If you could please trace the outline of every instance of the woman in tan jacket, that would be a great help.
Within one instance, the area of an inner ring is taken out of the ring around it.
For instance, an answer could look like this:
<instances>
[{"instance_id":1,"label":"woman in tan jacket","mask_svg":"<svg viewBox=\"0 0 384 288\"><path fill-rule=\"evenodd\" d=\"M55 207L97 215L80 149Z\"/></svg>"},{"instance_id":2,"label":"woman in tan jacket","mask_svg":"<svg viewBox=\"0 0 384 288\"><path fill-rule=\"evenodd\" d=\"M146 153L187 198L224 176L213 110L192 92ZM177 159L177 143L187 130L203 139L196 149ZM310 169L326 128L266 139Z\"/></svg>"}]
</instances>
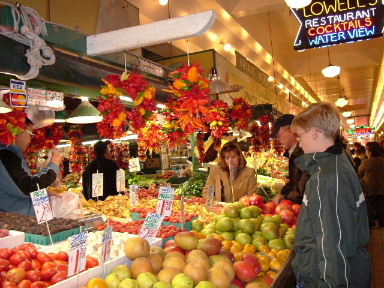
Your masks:
<instances>
[{"instance_id":1,"label":"woman in tan jacket","mask_svg":"<svg viewBox=\"0 0 384 288\"><path fill-rule=\"evenodd\" d=\"M246 166L246 161L238 145L234 142L228 142L221 149L219 157L219 163L211 168L207 181L207 189L211 186L215 186L215 196L218 201L227 202L234 202L239 200L241 196L252 194L257 192L257 185L255 173L255 170Z\"/></svg>"}]
</instances>

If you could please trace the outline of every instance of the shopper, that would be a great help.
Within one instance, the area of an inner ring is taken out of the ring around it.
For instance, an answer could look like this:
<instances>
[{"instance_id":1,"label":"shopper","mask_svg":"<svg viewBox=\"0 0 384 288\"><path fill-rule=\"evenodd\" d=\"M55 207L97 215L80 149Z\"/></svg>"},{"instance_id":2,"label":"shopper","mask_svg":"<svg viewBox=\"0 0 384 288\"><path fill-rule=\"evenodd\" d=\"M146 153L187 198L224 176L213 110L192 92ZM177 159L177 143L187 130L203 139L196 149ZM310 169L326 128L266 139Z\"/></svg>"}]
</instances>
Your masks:
<instances>
[{"instance_id":1,"label":"shopper","mask_svg":"<svg viewBox=\"0 0 384 288\"><path fill-rule=\"evenodd\" d=\"M39 189L45 188L54 182L60 172L61 155L57 150L53 150L51 159L47 167L42 169L33 176L26 161L24 154L30 143L33 135L33 123L28 119L26 119L26 129L20 133L16 135L14 145L6 146L0 142L0 177L1 181L0 190L0 211L11 212L15 212L26 215L34 215L34 211L30 197L30 193Z\"/></svg>"},{"instance_id":2,"label":"shopper","mask_svg":"<svg viewBox=\"0 0 384 288\"><path fill-rule=\"evenodd\" d=\"M369 142L366 144L366 148L368 159L362 161L358 171L359 176L361 177L362 183L366 198L368 212L369 222L370 227L374 227L374 221L376 218L379 222L380 226L384 227L384 159L380 145L376 142Z\"/></svg>"},{"instance_id":3,"label":"shopper","mask_svg":"<svg viewBox=\"0 0 384 288\"><path fill-rule=\"evenodd\" d=\"M257 183L256 181L255 170L246 166L246 161L238 144L232 141L226 143L222 148L219 154L219 160L218 165L213 166L210 171L207 181L207 189L210 189L211 185L215 187L216 198L218 201L229 202L234 202L239 200L243 196L257 192Z\"/></svg>"},{"instance_id":4,"label":"shopper","mask_svg":"<svg viewBox=\"0 0 384 288\"><path fill-rule=\"evenodd\" d=\"M296 165L301 169L311 175L304 194L294 247L295 255L292 266L298 281L304 288L319 287L350 287L369 288L371 278L371 265L369 256L364 247L369 241L369 227L365 200L360 183L351 163L347 158L340 143L335 145L335 138L339 132L340 122L340 116L335 107L329 103L322 102L311 105L294 118L291 127L297 133L299 144L305 154L295 160Z\"/></svg>"},{"instance_id":5,"label":"shopper","mask_svg":"<svg viewBox=\"0 0 384 288\"><path fill-rule=\"evenodd\" d=\"M294 203L301 204L305 188L306 183L309 177L308 173L303 173L294 163L295 159L303 154L303 150L299 146L296 138L296 134L291 130L290 126L295 116L291 114L284 114L276 120L272 128L271 136L276 139L285 147L287 151L284 155L289 158L289 172L288 181L281 190L280 194L275 197L273 201L279 201L285 199L293 201Z\"/></svg>"},{"instance_id":6,"label":"shopper","mask_svg":"<svg viewBox=\"0 0 384 288\"><path fill-rule=\"evenodd\" d=\"M108 145L110 142L106 142L98 141L94 146L95 159L91 161L89 165L85 169L82 176L83 190L84 196L87 200L92 199L97 200L95 199L103 200L107 197L113 195L117 195L116 180L116 172L119 168L118 164L113 160L110 159ZM92 197L92 175L95 173L103 173L103 196L97 197Z\"/></svg>"}]
</instances>

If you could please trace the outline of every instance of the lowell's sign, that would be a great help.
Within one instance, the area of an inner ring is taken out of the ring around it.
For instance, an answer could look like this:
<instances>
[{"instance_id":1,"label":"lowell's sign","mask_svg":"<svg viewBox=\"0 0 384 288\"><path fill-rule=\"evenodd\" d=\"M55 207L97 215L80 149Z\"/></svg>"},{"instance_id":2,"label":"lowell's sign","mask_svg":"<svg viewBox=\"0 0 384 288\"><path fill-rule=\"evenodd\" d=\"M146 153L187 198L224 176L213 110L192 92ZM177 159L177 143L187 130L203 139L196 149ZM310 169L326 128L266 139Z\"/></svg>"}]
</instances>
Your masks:
<instances>
[{"instance_id":1,"label":"lowell's sign","mask_svg":"<svg viewBox=\"0 0 384 288\"><path fill-rule=\"evenodd\" d=\"M294 46L295 50L300 50L337 44L365 40L383 36L384 28L384 0L313 0L311 4L301 9L291 9L301 24Z\"/></svg>"}]
</instances>

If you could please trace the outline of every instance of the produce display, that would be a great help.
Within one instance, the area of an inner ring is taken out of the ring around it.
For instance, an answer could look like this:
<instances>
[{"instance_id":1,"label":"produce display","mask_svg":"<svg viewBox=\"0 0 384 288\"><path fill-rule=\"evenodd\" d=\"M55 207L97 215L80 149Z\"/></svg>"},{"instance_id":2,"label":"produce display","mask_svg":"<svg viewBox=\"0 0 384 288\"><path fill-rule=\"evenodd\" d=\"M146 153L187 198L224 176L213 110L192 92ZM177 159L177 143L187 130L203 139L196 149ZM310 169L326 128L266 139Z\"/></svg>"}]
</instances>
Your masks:
<instances>
[{"instance_id":1,"label":"produce display","mask_svg":"<svg viewBox=\"0 0 384 288\"><path fill-rule=\"evenodd\" d=\"M47 226L37 224L36 217L32 216L28 216L15 213L0 212L0 228L11 230L15 230L32 234L40 235L44 236L48 236ZM71 219L55 218L51 220L50 219L49 224L51 233L54 234L64 231L69 230L83 226L83 222Z\"/></svg>"},{"instance_id":2,"label":"produce display","mask_svg":"<svg viewBox=\"0 0 384 288\"><path fill-rule=\"evenodd\" d=\"M180 188L178 189L177 193L181 195L193 197L192 196L198 197L202 197L203 192L206 182L208 175L205 173L200 173L196 172L189 180L182 184Z\"/></svg>"}]
</instances>

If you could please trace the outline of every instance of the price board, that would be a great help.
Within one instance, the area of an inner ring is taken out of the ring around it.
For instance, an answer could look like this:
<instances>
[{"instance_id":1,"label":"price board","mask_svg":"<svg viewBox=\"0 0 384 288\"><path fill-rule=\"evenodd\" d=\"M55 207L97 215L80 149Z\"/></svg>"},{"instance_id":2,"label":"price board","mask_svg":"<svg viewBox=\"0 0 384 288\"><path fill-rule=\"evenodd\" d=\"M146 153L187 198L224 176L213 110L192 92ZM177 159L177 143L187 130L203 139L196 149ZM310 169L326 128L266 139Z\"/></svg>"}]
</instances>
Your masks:
<instances>
[{"instance_id":1,"label":"price board","mask_svg":"<svg viewBox=\"0 0 384 288\"><path fill-rule=\"evenodd\" d=\"M72 238L70 248L68 268L68 277L69 277L82 271L86 268L86 253L88 233L89 232L85 231L83 232L72 236Z\"/></svg>"},{"instance_id":2,"label":"price board","mask_svg":"<svg viewBox=\"0 0 384 288\"><path fill-rule=\"evenodd\" d=\"M164 217L162 215L155 213L150 213L146 218L141 229L139 236L145 239L149 242L153 242L152 241L156 236L159 230Z\"/></svg>"},{"instance_id":3,"label":"price board","mask_svg":"<svg viewBox=\"0 0 384 288\"><path fill-rule=\"evenodd\" d=\"M139 204L139 199L137 191L138 190L138 186L136 185L129 185L129 192L131 204L133 206L138 206Z\"/></svg>"},{"instance_id":4,"label":"price board","mask_svg":"<svg viewBox=\"0 0 384 288\"><path fill-rule=\"evenodd\" d=\"M48 221L53 219L53 215L52 211L48 194L46 189L41 189L36 191L35 191L30 194L36 217L38 225L39 224L44 223Z\"/></svg>"},{"instance_id":5,"label":"price board","mask_svg":"<svg viewBox=\"0 0 384 288\"><path fill-rule=\"evenodd\" d=\"M116 186L117 192L125 192L125 171L122 169L118 169L120 170L116 171Z\"/></svg>"},{"instance_id":6,"label":"price board","mask_svg":"<svg viewBox=\"0 0 384 288\"><path fill-rule=\"evenodd\" d=\"M110 260L110 252L112 240L112 235L113 228L112 226L108 226L104 231L103 233L102 240L102 262L104 263L109 260Z\"/></svg>"},{"instance_id":7,"label":"price board","mask_svg":"<svg viewBox=\"0 0 384 288\"><path fill-rule=\"evenodd\" d=\"M96 197L103 196L103 173L93 173L92 176L92 197Z\"/></svg>"},{"instance_id":8,"label":"price board","mask_svg":"<svg viewBox=\"0 0 384 288\"><path fill-rule=\"evenodd\" d=\"M166 187L160 187L159 191L158 202L157 206L156 213L165 216L169 216L173 213L172 212L174 201L174 194L175 190L174 188Z\"/></svg>"}]
</instances>

